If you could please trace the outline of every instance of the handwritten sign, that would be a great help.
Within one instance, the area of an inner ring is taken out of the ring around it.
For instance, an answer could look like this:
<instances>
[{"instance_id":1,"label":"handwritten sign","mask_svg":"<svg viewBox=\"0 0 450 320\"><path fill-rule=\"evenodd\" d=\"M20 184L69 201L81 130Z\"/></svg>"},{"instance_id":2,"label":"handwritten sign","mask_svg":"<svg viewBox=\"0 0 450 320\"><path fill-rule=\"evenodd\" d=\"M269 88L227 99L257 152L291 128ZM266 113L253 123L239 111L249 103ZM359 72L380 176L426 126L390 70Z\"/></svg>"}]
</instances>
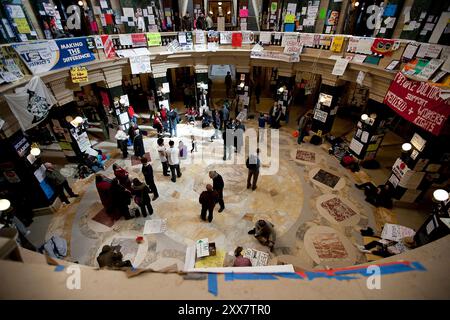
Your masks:
<instances>
[{"instance_id":1,"label":"handwritten sign","mask_svg":"<svg viewBox=\"0 0 450 320\"><path fill-rule=\"evenodd\" d=\"M71 78L73 83L78 83L87 82L88 80L88 70L85 68L87 67L75 67L71 68Z\"/></svg>"},{"instance_id":2,"label":"handwritten sign","mask_svg":"<svg viewBox=\"0 0 450 320\"><path fill-rule=\"evenodd\" d=\"M399 71L393 80L383 102L405 119L424 129L436 135L438 135L446 122L450 114L450 108L448 100L441 99L441 88L432 85L426 82L410 80Z\"/></svg>"}]
</instances>

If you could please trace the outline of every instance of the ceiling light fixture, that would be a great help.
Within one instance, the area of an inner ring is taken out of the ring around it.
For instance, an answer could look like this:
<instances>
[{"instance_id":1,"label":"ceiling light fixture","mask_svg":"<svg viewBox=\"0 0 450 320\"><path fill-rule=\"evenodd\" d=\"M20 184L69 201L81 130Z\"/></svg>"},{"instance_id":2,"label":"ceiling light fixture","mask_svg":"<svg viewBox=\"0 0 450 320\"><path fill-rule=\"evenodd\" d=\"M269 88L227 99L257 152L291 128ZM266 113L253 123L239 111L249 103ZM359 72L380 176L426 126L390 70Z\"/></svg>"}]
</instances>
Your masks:
<instances>
[{"instance_id":1,"label":"ceiling light fixture","mask_svg":"<svg viewBox=\"0 0 450 320\"><path fill-rule=\"evenodd\" d=\"M359 6L359 2L357 0L354 4L355 7L358 7Z\"/></svg>"},{"instance_id":2,"label":"ceiling light fixture","mask_svg":"<svg viewBox=\"0 0 450 320\"><path fill-rule=\"evenodd\" d=\"M361 120L364 121L365 121L370 117L366 114L362 114L361 116Z\"/></svg>"},{"instance_id":3,"label":"ceiling light fixture","mask_svg":"<svg viewBox=\"0 0 450 320\"><path fill-rule=\"evenodd\" d=\"M83 1L79 0L81 1L78 1L78 5L81 6L85 5L84 4Z\"/></svg>"}]
</instances>

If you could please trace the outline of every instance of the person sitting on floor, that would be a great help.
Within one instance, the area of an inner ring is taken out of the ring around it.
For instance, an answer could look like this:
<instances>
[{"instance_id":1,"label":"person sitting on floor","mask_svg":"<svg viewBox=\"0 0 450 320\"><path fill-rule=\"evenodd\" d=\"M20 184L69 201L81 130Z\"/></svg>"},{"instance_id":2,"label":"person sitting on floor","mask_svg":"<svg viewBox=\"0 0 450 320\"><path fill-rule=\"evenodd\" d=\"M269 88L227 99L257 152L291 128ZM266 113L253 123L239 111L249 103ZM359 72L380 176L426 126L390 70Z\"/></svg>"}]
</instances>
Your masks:
<instances>
[{"instance_id":1,"label":"person sitting on floor","mask_svg":"<svg viewBox=\"0 0 450 320\"><path fill-rule=\"evenodd\" d=\"M124 267L133 267L130 260L123 261L123 256L120 250L120 246L114 246L104 245L101 252L97 258L98 263L100 268L117 269Z\"/></svg>"},{"instance_id":2,"label":"person sitting on floor","mask_svg":"<svg viewBox=\"0 0 450 320\"><path fill-rule=\"evenodd\" d=\"M234 262L233 267L251 267L252 265L251 261L247 258L242 256L242 252L243 248L239 246L239 247L236 248L234 254L236 258L235 258Z\"/></svg>"},{"instance_id":3,"label":"person sitting on floor","mask_svg":"<svg viewBox=\"0 0 450 320\"><path fill-rule=\"evenodd\" d=\"M359 189L364 190L366 197L366 201L370 203L376 207L384 207L389 209L393 207L392 198L392 188L390 184L379 185L377 188L372 182L368 182L361 184L354 184Z\"/></svg>"},{"instance_id":4,"label":"person sitting on floor","mask_svg":"<svg viewBox=\"0 0 450 320\"><path fill-rule=\"evenodd\" d=\"M346 168L352 170L350 171L355 172L359 171L359 165L357 159L349 153L346 153L342 158L340 162L341 165Z\"/></svg>"},{"instance_id":5,"label":"person sitting on floor","mask_svg":"<svg viewBox=\"0 0 450 320\"><path fill-rule=\"evenodd\" d=\"M276 235L273 224L267 221L263 220L258 220L255 225L255 228L249 231L248 234L254 234L255 237L261 244L269 247L271 252L272 252L275 244L276 239Z\"/></svg>"}]
</instances>

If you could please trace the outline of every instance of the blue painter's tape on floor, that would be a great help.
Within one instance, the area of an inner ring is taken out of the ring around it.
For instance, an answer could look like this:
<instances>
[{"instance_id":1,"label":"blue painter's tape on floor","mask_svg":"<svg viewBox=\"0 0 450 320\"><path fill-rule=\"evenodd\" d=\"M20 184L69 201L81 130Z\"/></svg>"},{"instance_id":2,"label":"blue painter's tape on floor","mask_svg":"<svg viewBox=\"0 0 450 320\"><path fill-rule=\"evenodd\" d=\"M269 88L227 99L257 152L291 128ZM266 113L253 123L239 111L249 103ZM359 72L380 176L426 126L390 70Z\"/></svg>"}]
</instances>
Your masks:
<instances>
[{"instance_id":1,"label":"blue painter's tape on floor","mask_svg":"<svg viewBox=\"0 0 450 320\"><path fill-rule=\"evenodd\" d=\"M275 273L277 274L273 274L276 276L285 278L294 279L304 279L301 276L295 273Z\"/></svg>"},{"instance_id":2,"label":"blue painter's tape on floor","mask_svg":"<svg viewBox=\"0 0 450 320\"><path fill-rule=\"evenodd\" d=\"M270 274L256 273L252 274L248 273L240 273L228 274L229 273L225 274L225 280L227 281L240 280L277 280L276 276Z\"/></svg>"},{"instance_id":3,"label":"blue painter's tape on floor","mask_svg":"<svg viewBox=\"0 0 450 320\"><path fill-rule=\"evenodd\" d=\"M416 270L421 271L427 271L425 267L418 262L412 262L411 264Z\"/></svg>"},{"instance_id":4,"label":"blue painter's tape on floor","mask_svg":"<svg viewBox=\"0 0 450 320\"><path fill-rule=\"evenodd\" d=\"M66 268L62 265L57 265L54 270L56 272L60 272L64 270Z\"/></svg>"},{"instance_id":5,"label":"blue painter's tape on floor","mask_svg":"<svg viewBox=\"0 0 450 320\"><path fill-rule=\"evenodd\" d=\"M213 273L209 273L208 276L208 292L216 296L218 295L218 287L217 278L217 274Z\"/></svg>"}]
</instances>

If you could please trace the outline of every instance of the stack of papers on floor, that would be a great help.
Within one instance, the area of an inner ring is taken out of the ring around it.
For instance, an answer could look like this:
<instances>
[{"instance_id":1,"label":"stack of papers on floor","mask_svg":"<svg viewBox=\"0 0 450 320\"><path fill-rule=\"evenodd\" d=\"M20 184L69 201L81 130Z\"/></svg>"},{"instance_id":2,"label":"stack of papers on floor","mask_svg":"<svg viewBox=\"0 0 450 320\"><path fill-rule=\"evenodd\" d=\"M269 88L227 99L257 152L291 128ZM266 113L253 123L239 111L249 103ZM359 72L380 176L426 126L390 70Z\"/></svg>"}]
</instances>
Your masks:
<instances>
[{"instance_id":1,"label":"stack of papers on floor","mask_svg":"<svg viewBox=\"0 0 450 320\"><path fill-rule=\"evenodd\" d=\"M167 219L157 219L153 220L146 220L143 233L144 235L153 234L164 233L167 229Z\"/></svg>"},{"instance_id":2,"label":"stack of papers on floor","mask_svg":"<svg viewBox=\"0 0 450 320\"><path fill-rule=\"evenodd\" d=\"M196 254L197 258L199 258L209 256L209 242L208 238L204 238L204 239L197 240L196 245Z\"/></svg>"}]
</instances>

